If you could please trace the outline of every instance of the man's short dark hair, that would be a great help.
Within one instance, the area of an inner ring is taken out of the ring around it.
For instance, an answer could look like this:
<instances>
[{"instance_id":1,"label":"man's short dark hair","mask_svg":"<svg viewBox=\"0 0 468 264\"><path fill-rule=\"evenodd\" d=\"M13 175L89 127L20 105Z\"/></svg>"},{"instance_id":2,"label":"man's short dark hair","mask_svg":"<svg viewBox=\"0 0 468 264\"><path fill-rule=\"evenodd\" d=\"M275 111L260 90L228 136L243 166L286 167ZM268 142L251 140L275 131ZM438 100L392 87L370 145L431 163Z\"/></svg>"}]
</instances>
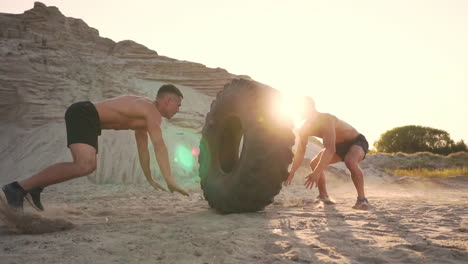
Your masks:
<instances>
[{"instance_id":1,"label":"man's short dark hair","mask_svg":"<svg viewBox=\"0 0 468 264\"><path fill-rule=\"evenodd\" d=\"M157 97L159 98L163 96L163 95L167 93L171 93L176 95L182 98L183 98L183 94L182 93L175 85L171 84L163 84L159 89L157 93Z\"/></svg>"}]
</instances>

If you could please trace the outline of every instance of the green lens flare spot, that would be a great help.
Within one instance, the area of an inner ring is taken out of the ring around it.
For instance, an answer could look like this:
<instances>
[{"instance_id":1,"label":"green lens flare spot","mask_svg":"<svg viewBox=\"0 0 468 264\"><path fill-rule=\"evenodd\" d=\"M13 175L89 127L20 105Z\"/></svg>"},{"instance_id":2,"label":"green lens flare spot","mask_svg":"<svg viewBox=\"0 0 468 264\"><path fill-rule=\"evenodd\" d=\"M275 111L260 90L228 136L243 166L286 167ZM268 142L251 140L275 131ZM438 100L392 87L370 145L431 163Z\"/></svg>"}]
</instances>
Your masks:
<instances>
[{"instance_id":1,"label":"green lens flare spot","mask_svg":"<svg viewBox=\"0 0 468 264\"><path fill-rule=\"evenodd\" d=\"M187 147L183 145L177 145L175 151L175 161L179 166L185 170L190 171L193 169L194 162L194 158L192 153L192 149Z\"/></svg>"}]
</instances>

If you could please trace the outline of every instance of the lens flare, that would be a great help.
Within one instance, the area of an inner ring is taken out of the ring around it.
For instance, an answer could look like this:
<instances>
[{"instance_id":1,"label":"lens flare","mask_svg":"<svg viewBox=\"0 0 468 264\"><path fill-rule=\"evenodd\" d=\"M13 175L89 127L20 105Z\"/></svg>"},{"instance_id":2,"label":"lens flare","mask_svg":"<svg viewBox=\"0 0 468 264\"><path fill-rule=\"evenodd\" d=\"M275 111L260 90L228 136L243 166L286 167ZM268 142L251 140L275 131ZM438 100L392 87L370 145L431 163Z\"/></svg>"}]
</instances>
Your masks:
<instances>
[{"instance_id":1,"label":"lens flare","mask_svg":"<svg viewBox=\"0 0 468 264\"><path fill-rule=\"evenodd\" d=\"M193 169L194 164L193 149L192 150L189 148L183 145L177 145L175 149L175 162L182 168L187 171L192 171Z\"/></svg>"},{"instance_id":2,"label":"lens flare","mask_svg":"<svg viewBox=\"0 0 468 264\"><path fill-rule=\"evenodd\" d=\"M199 150L196 148L192 148L192 151L191 152L193 156L198 156L199 154Z\"/></svg>"},{"instance_id":3,"label":"lens flare","mask_svg":"<svg viewBox=\"0 0 468 264\"><path fill-rule=\"evenodd\" d=\"M209 169L210 169L211 161L211 154L209 145L207 141L203 136L200 142L200 143L200 144L198 161L200 165L199 170L199 175L200 179L203 179L207 177Z\"/></svg>"},{"instance_id":4,"label":"lens flare","mask_svg":"<svg viewBox=\"0 0 468 264\"><path fill-rule=\"evenodd\" d=\"M301 126L304 121L302 116L304 111L304 100L301 96L285 94L283 92L278 108L278 114L284 119L291 120L296 128Z\"/></svg>"}]
</instances>

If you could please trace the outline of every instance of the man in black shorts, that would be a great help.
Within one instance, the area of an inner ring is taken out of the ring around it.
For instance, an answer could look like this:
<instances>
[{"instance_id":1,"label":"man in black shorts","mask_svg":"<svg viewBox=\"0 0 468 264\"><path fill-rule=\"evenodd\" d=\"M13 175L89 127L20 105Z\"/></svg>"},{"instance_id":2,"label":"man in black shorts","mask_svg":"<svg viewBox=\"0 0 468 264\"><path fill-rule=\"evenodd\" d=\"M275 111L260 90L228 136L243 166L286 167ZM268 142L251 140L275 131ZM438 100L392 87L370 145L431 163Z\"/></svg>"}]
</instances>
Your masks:
<instances>
[{"instance_id":1,"label":"man in black shorts","mask_svg":"<svg viewBox=\"0 0 468 264\"><path fill-rule=\"evenodd\" d=\"M98 138L101 134L101 130L100 121L99 115L94 104L88 101L73 103L67 110L65 114L65 118L67 135L67 146L76 143L84 143L94 147L98 153Z\"/></svg>"},{"instance_id":2,"label":"man in black shorts","mask_svg":"<svg viewBox=\"0 0 468 264\"><path fill-rule=\"evenodd\" d=\"M44 187L90 174L97 168L98 138L101 133L101 129L126 130L134 130L140 164L147 180L155 189L167 190L152 179L150 167L150 159L148 147L148 136L152 142L157 162L170 192L178 192L184 195L189 195L186 191L177 185L172 176L170 166L167 148L163 139L160 126L162 117L170 118L178 112L183 96L179 89L173 85L167 84L160 87L155 100L137 96L121 96L97 102L84 101L72 104L66 111L65 116L67 135L67 143L73 158L73 162L63 162L52 165L24 180L4 185L0 192L0 196L11 208L22 209L24 199L30 202L36 209L44 210L40 200L40 194Z\"/></svg>"},{"instance_id":3,"label":"man in black shorts","mask_svg":"<svg viewBox=\"0 0 468 264\"><path fill-rule=\"evenodd\" d=\"M305 121L300 130L299 135L299 141L291 169L288 177L284 184L288 185L291 183L296 171L300 166L303 160L309 136L322 138L324 147L312 160L310 164L312 171L306 178L305 184L306 188L312 188L315 184L319 190L319 195L316 201L322 201L326 203L335 203L329 197L326 188L325 176L323 171L328 165L342 161L344 161L351 174L352 179L357 191L357 200L353 208L355 209L368 210L369 204L365 196L364 187L363 173L358 163L364 159L369 147L366 138L354 128L345 122L330 114L318 112L315 108L315 104L311 97L306 97L304 116Z\"/></svg>"}]
</instances>

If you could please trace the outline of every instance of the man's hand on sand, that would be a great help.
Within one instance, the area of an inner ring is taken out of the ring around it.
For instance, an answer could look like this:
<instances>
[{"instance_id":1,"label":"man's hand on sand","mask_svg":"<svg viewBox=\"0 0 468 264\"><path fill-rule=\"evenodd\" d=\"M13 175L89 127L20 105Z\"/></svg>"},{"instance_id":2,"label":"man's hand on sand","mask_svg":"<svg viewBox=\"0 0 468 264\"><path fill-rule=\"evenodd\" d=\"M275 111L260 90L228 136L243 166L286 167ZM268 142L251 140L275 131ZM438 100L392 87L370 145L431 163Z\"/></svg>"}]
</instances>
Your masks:
<instances>
[{"instance_id":1,"label":"man's hand on sand","mask_svg":"<svg viewBox=\"0 0 468 264\"><path fill-rule=\"evenodd\" d=\"M168 184L168 188L171 193L175 192L174 191L186 196L189 196L189 193L187 191L180 187L176 184Z\"/></svg>"},{"instance_id":2,"label":"man's hand on sand","mask_svg":"<svg viewBox=\"0 0 468 264\"><path fill-rule=\"evenodd\" d=\"M290 185L291 184L294 177L294 173L290 173L288 177L283 183L284 186Z\"/></svg>"},{"instance_id":3,"label":"man's hand on sand","mask_svg":"<svg viewBox=\"0 0 468 264\"><path fill-rule=\"evenodd\" d=\"M306 177L306 182L303 184L307 187L305 188L313 189L311 188L315 185L314 184L317 186L319 178L320 178L320 174L312 172L307 176Z\"/></svg>"},{"instance_id":4,"label":"man's hand on sand","mask_svg":"<svg viewBox=\"0 0 468 264\"><path fill-rule=\"evenodd\" d=\"M159 184L153 180L149 181L149 182L153 187L153 188L157 190L161 190L167 192L167 190Z\"/></svg>"}]
</instances>

